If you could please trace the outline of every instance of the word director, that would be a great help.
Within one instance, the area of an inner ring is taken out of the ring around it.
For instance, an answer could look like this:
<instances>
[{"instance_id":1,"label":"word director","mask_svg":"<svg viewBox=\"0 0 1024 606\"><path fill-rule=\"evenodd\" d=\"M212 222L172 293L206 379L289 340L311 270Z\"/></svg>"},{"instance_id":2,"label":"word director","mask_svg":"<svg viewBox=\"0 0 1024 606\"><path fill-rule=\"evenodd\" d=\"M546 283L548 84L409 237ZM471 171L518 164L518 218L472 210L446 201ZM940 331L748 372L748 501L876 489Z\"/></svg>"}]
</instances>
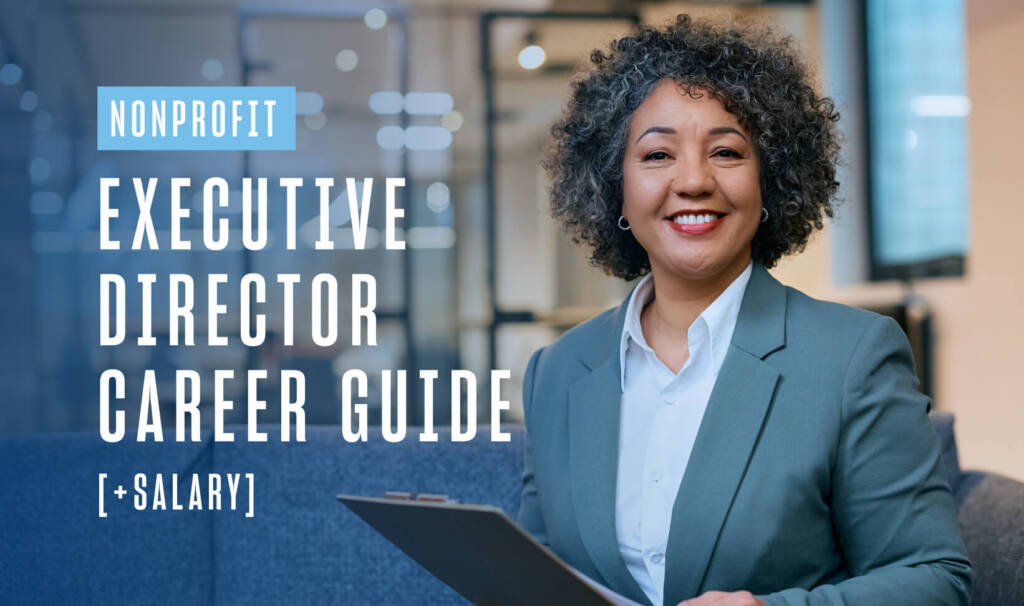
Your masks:
<instances>
[{"instance_id":1,"label":"word director","mask_svg":"<svg viewBox=\"0 0 1024 606\"><path fill-rule=\"evenodd\" d=\"M316 346L329 347L338 343L339 288L337 279L332 273L315 274L309 284L310 328L308 335ZM169 346L196 345L195 281L190 274L168 274L167 338ZM251 273L242 276L237 288L239 306L236 314L238 333L243 344L250 347L262 345L267 337L267 314L260 310L267 306L267 281L261 274ZM100 346L116 346L124 343L126 336L126 281L120 274L100 274ZM351 346L359 346L364 343L362 326L365 319L367 345L376 345L376 280L371 274L351 274ZM228 346L229 340L220 325L228 314L228 306L222 303L222 286L228 283L228 274L208 274L206 288L206 339L209 346ZM280 314L275 309L274 318L280 318L284 346L293 346L295 339L295 287L302 282L301 274L277 274L275 282L279 285ZM141 310L137 341L138 346L157 346L153 318L155 274L138 274L139 296L130 300L140 302ZM236 326L234 321L228 320L229 325Z\"/></svg>"}]
</instances>

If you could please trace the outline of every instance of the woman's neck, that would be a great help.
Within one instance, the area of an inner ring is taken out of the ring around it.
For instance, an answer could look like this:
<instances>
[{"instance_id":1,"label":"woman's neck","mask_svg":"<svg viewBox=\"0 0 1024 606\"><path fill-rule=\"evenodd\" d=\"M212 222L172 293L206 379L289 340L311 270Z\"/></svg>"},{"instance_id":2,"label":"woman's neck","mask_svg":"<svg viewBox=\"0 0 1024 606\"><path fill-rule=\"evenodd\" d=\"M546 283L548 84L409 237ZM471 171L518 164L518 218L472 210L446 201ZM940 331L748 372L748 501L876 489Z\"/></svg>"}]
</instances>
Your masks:
<instances>
[{"instance_id":1,"label":"woman's neck","mask_svg":"<svg viewBox=\"0 0 1024 606\"><path fill-rule=\"evenodd\" d=\"M749 256L741 258L726 270L706 279L689 279L659 267L652 267L654 290L652 299L642 312L642 324L646 334L648 331L685 339L691 324L746 268L750 260Z\"/></svg>"}]
</instances>

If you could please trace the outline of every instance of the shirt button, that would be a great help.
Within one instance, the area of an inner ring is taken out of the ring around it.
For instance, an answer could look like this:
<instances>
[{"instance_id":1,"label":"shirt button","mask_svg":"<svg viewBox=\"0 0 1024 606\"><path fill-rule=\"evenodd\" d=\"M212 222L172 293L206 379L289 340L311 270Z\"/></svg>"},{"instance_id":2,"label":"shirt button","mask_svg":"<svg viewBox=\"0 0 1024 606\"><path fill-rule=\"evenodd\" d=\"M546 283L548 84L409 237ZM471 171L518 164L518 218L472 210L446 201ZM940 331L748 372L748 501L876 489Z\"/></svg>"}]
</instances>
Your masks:
<instances>
[{"instance_id":1,"label":"shirt button","mask_svg":"<svg viewBox=\"0 0 1024 606\"><path fill-rule=\"evenodd\" d=\"M664 401L668 404L673 404L676 399L676 394L673 392L668 392L663 395Z\"/></svg>"},{"instance_id":2,"label":"shirt button","mask_svg":"<svg viewBox=\"0 0 1024 606\"><path fill-rule=\"evenodd\" d=\"M651 478L655 483L659 482L662 478L662 472L660 471L654 471L651 476Z\"/></svg>"},{"instance_id":3,"label":"shirt button","mask_svg":"<svg viewBox=\"0 0 1024 606\"><path fill-rule=\"evenodd\" d=\"M659 553L654 554L650 556L650 561L654 564L659 564L662 562L663 558L663 554Z\"/></svg>"}]
</instances>

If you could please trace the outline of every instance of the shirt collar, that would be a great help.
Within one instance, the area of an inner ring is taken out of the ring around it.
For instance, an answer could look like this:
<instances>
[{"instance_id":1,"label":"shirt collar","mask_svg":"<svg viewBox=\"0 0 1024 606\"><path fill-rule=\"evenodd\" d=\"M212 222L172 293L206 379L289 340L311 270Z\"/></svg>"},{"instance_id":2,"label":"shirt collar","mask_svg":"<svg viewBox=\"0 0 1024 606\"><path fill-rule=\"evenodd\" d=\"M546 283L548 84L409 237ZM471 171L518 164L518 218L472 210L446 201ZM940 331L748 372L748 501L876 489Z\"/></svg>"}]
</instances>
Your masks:
<instances>
[{"instance_id":1,"label":"shirt collar","mask_svg":"<svg viewBox=\"0 0 1024 606\"><path fill-rule=\"evenodd\" d=\"M703 320L707 326L710 340L710 352L713 368L718 369L724 360L735 327L743 297L753 269L752 259L741 274L700 314L695 322ZM625 369L626 353L631 338L640 348L653 352L645 340L640 320L642 310L650 299L654 289L652 273L648 273L640 281L633 290L628 303L620 343L620 389L625 392Z\"/></svg>"}]
</instances>

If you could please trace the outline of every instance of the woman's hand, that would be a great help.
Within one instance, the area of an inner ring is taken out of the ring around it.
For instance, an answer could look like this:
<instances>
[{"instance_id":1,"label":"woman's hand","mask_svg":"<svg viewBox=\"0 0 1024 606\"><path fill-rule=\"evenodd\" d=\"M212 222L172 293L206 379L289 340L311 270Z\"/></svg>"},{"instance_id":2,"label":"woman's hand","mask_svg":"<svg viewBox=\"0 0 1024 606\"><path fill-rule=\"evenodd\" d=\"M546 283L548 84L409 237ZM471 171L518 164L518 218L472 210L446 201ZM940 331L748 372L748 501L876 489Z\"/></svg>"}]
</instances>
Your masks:
<instances>
[{"instance_id":1,"label":"woman's hand","mask_svg":"<svg viewBox=\"0 0 1024 606\"><path fill-rule=\"evenodd\" d=\"M747 591L731 592L709 591L695 598L678 603L678 606L767 606L764 601L759 599Z\"/></svg>"}]
</instances>

